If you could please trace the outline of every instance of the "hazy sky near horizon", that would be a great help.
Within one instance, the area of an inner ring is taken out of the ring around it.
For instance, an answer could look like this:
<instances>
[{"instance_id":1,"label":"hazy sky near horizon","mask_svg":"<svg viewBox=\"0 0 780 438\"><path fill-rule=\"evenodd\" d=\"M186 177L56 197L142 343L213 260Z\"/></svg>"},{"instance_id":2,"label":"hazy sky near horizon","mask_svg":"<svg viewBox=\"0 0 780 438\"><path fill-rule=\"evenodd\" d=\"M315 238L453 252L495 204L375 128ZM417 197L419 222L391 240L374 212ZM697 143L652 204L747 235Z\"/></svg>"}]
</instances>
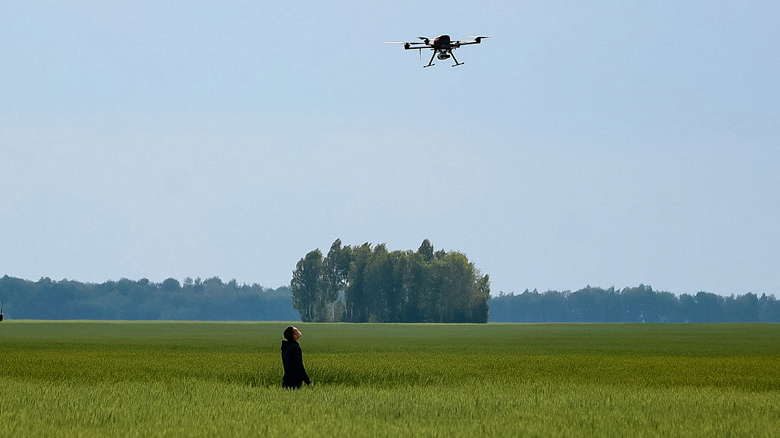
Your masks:
<instances>
[{"instance_id":1,"label":"hazy sky near horizon","mask_svg":"<svg viewBox=\"0 0 780 438\"><path fill-rule=\"evenodd\" d=\"M419 3L411 1L366 2L38 1L8 0L0 4L0 275L100 282L111 279L213 277L273 287L288 284L296 262L311 249L326 251L337 237L347 244L386 243L389 249L416 249L426 237L439 249L462 251L492 280L492 292L647 285L677 293L780 293L780 26L780 4L776 1L557 1ZM381 43L446 33L457 39L483 34L492 38L455 52L464 65L453 69L447 60L423 70L427 55Z\"/></svg>"}]
</instances>

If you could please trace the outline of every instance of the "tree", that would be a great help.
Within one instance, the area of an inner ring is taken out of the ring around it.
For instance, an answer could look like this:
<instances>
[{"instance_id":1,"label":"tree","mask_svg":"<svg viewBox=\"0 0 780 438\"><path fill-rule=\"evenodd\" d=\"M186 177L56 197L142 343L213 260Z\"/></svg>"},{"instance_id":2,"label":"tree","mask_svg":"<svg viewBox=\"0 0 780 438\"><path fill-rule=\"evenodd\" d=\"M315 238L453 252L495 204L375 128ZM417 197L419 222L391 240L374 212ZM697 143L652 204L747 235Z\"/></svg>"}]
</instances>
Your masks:
<instances>
[{"instance_id":1,"label":"tree","mask_svg":"<svg viewBox=\"0 0 780 438\"><path fill-rule=\"evenodd\" d=\"M424 239L424 240L418 249L418 253L423 257L423 262L429 263L433 261L434 255L434 247L428 239Z\"/></svg>"},{"instance_id":2,"label":"tree","mask_svg":"<svg viewBox=\"0 0 780 438\"><path fill-rule=\"evenodd\" d=\"M764 322L780 322L780 302L773 296L768 296L763 293L761 297L758 301L759 311L759 321Z\"/></svg>"},{"instance_id":3,"label":"tree","mask_svg":"<svg viewBox=\"0 0 780 438\"><path fill-rule=\"evenodd\" d=\"M404 316L403 319L406 322L424 322L422 310L424 305L423 302L428 293L430 281L428 271L428 264L425 262L424 257L420 252L408 254L408 272L405 285L407 291L405 300L402 311Z\"/></svg>"},{"instance_id":4,"label":"tree","mask_svg":"<svg viewBox=\"0 0 780 438\"><path fill-rule=\"evenodd\" d=\"M315 320L315 304L320 300L322 267L323 260L322 253L318 249L310 252L296 264L296 268L293 274L293 278L291 282L291 286L293 298L293 307L300 313L302 321L309 322Z\"/></svg>"},{"instance_id":5,"label":"tree","mask_svg":"<svg viewBox=\"0 0 780 438\"><path fill-rule=\"evenodd\" d=\"M388 296L391 288L392 268L388 259L388 252L385 244L378 244L373 250L366 265L363 292L366 305L366 309L367 317L369 322L389 322L388 307Z\"/></svg>"},{"instance_id":6,"label":"tree","mask_svg":"<svg viewBox=\"0 0 780 438\"><path fill-rule=\"evenodd\" d=\"M339 321L344 319L344 303L343 298L348 284L348 280L351 258L351 250L350 246L342 247L341 239L337 239L332 245L328 253L323 262L323 286L322 299L320 303L322 316L324 321Z\"/></svg>"},{"instance_id":7,"label":"tree","mask_svg":"<svg viewBox=\"0 0 780 438\"><path fill-rule=\"evenodd\" d=\"M387 295L387 311L389 321L396 322L407 322L407 316L405 312L410 295L411 277L411 259L412 255L411 251L393 251L388 256L388 261L391 269Z\"/></svg>"},{"instance_id":8,"label":"tree","mask_svg":"<svg viewBox=\"0 0 780 438\"><path fill-rule=\"evenodd\" d=\"M474 323L488 323L489 317L490 280L488 275L482 276L477 270L476 275L476 284L475 290L470 298L469 309L469 313L467 322Z\"/></svg>"},{"instance_id":9,"label":"tree","mask_svg":"<svg viewBox=\"0 0 780 438\"><path fill-rule=\"evenodd\" d=\"M473 266L463 254L455 252L450 252L443 255L434 262L435 281L437 288L435 292L436 309L439 314L434 317L440 322L467 322L466 316L469 310L468 308L476 285L476 278Z\"/></svg>"},{"instance_id":10,"label":"tree","mask_svg":"<svg viewBox=\"0 0 780 438\"><path fill-rule=\"evenodd\" d=\"M751 292L744 295L735 297L733 294L729 297L726 298L725 307L727 313L727 317L730 322L759 322L759 301L757 296Z\"/></svg>"},{"instance_id":11,"label":"tree","mask_svg":"<svg viewBox=\"0 0 780 438\"><path fill-rule=\"evenodd\" d=\"M718 322L723 321L723 310L724 300L722 297L712 293L700 291L695 295L695 304L693 317L691 322Z\"/></svg>"},{"instance_id":12,"label":"tree","mask_svg":"<svg viewBox=\"0 0 780 438\"><path fill-rule=\"evenodd\" d=\"M169 278L165 280L164 280L161 286L161 290L168 293L177 292L178 292L181 287L179 281L173 278Z\"/></svg>"},{"instance_id":13,"label":"tree","mask_svg":"<svg viewBox=\"0 0 780 438\"><path fill-rule=\"evenodd\" d=\"M367 322L369 317L368 308L368 298L366 292L366 269L370 261L372 254L372 249L370 243L364 243L363 245L353 248L348 278L349 284L345 292L345 300L346 322Z\"/></svg>"}]
</instances>

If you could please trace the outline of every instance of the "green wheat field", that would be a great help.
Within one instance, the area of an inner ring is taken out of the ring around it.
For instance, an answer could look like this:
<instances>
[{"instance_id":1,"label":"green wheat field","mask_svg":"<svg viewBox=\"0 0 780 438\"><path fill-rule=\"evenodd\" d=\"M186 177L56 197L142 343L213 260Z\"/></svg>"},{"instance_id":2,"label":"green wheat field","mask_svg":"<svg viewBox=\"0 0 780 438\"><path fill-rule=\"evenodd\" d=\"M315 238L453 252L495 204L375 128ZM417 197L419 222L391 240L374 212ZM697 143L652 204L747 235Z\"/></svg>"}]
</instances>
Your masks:
<instances>
[{"instance_id":1,"label":"green wheat field","mask_svg":"<svg viewBox=\"0 0 780 438\"><path fill-rule=\"evenodd\" d=\"M316 387L293 392L281 389L280 345L285 323L154 322L58 322L6 321L0 324L0 436L510 436L780 436L780 325L766 324L500 324L472 325L386 324L296 324L302 331L303 360Z\"/></svg>"}]
</instances>

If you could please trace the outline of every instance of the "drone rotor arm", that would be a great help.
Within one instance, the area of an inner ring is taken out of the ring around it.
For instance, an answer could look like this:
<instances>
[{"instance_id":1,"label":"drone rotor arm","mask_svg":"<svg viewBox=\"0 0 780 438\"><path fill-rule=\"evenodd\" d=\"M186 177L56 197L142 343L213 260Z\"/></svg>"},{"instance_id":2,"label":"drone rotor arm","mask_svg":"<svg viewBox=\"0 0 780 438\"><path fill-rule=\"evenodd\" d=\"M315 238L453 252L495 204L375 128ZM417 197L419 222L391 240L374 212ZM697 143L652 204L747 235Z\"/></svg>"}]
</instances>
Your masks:
<instances>
[{"instance_id":1,"label":"drone rotor arm","mask_svg":"<svg viewBox=\"0 0 780 438\"><path fill-rule=\"evenodd\" d=\"M426 44L418 42L401 42L389 41L383 43L390 44L396 44L403 45L405 50L416 50L414 49L420 50L428 48L433 48L433 46L429 44Z\"/></svg>"},{"instance_id":2,"label":"drone rotor arm","mask_svg":"<svg viewBox=\"0 0 780 438\"><path fill-rule=\"evenodd\" d=\"M491 37L485 36L469 36L469 38L473 38L473 41L460 42L462 43L460 44L480 44L483 39L487 39Z\"/></svg>"}]
</instances>

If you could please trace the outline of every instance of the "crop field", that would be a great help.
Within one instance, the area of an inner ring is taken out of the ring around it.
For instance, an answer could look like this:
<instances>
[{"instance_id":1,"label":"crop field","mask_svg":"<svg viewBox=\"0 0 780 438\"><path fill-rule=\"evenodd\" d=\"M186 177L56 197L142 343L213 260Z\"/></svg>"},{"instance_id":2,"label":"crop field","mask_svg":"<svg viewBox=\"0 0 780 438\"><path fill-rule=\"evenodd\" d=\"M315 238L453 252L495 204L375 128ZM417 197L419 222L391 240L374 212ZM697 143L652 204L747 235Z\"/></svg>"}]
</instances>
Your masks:
<instances>
[{"instance_id":1,"label":"crop field","mask_svg":"<svg viewBox=\"0 0 780 438\"><path fill-rule=\"evenodd\" d=\"M296 324L302 331L303 360L316 387L293 391L282 390L280 347L284 323L116 322L56 322L6 321L0 324L0 436L565 436L780 436L780 324L645 325L639 324L498 324L476 325Z\"/></svg>"}]
</instances>

